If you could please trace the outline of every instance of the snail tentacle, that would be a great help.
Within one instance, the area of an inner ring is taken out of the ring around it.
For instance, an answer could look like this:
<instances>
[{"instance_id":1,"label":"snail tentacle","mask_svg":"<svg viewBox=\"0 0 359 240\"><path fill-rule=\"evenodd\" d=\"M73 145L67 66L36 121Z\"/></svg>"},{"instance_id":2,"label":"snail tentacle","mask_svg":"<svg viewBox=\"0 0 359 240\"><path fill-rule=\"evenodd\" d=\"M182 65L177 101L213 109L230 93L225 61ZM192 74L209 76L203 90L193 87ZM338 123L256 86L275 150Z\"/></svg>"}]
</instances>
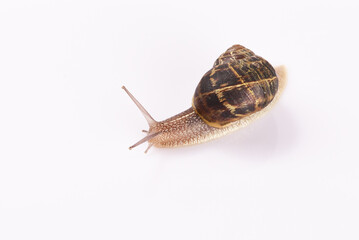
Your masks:
<instances>
[{"instance_id":1,"label":"snail tentacle","mask_svg":"<svg viewBox=\"0 0 359 240\"><path fill-rule=\"evenodd\" d=\"M157 123L153 118L137 99L127 90L125 86L122 86L122 90L123 88L125 91L133 101L139 109L144 116L150 127L156 124Z\"/></svg>"}]
</instances>

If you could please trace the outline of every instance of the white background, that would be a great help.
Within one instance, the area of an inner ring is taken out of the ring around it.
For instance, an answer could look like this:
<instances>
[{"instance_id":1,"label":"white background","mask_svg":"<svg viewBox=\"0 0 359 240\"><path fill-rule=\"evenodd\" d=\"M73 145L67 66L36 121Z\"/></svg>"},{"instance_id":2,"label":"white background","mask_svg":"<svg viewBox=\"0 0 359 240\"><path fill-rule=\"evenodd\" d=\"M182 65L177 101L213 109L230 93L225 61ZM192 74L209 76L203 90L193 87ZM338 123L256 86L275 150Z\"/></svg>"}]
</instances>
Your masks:
<instances>
[{"instance_id":1,"label":"white background","mask_svg":"<svg viewBox=\"0 0 359 240\"><path fill-rule=\"evenodd\" d=\"M358 81L359 1L225 1L135 1L128 3L120 1L5 1L0 4L0 239L194 239L277 239L359 239ZM268 114L245 129L209 143L178 149L153 149L145 156L146 144L131 151L127 148L145 135L140 130L148 128L145 120L121 88L125 84L156 119L162 120L188 108L196 85L218 56L236 42L246 46L275 65L285 64L289 72L288 85L278 105Z\"/></svg>"}]
</instances>

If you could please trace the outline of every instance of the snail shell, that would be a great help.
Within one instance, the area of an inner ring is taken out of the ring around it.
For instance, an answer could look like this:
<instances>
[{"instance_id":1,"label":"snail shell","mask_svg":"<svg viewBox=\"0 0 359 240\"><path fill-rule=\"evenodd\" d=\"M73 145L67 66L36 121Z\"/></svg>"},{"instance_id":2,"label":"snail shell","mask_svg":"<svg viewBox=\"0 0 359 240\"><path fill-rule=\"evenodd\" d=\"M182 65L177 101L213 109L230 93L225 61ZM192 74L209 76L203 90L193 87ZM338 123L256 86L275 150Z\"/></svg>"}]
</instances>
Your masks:
<instances>
[{"instance_id":1,"label":"snail shell","mask_svg":"<svg viewBox=\"0 0 359 240\"><path fill-rule=\"evenodd\" d=\"M149 145L146 151L152 146L161 147L176 147L201 143L217 138L245 126L250 122L257 118L270 109L272 105L276 102L286 83L286 72L283 66L274 69L268 61L256 55L250 50L240 45L234 45L221 55L215 62L213 68L204 75L196 88L192 102L192 107L187 110L168 119L160 122L155 121L145 109L124 86L123 88L139 108L145 117L149 125L149 130L144 132L148 135L132 146L131 145L130 149L148 141Z\"/></svg>"},{"instance_id":2,"label":"snail shell","mask_svg":"<svg viewBox=\"0 0 359 240\"><path fill-rule=\"evenodd\" d=\"M223 127L237 120L261 110L269 104L273 99L278 89L278 80L274 68L264 59L256 55L250 50L239 45L235 45L229 49L216 60L214 67L203 76L196 89L193 100L193 107L199 116L209 125L215 127Z\"/></svg>"}]
</instances>

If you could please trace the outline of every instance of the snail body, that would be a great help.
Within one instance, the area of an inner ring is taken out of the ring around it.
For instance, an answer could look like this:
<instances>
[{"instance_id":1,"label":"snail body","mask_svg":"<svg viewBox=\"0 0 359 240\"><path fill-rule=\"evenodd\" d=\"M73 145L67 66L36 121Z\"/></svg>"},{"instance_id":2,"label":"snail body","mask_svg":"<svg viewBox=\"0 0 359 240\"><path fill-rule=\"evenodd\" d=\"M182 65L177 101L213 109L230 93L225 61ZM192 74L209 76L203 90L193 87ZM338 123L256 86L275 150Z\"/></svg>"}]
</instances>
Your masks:
<instances>
[{"instance_id":1,"label":"snail body","mask_svg":"<svg viewBox=\"0 0 359 240\"><path fill-rule=\"evenodd\" d=\"M131 149L147 141L149 145L146 152L153 146L158 147L177 147L202 143L222 136L234 131L245 126L265 113L275 104L284 88L286 81L286 74L285 67L281 66L274 69L266 60L256 55L250 50L240 45L234 45L221 55L215 62L213 68L206 73L202 78L195 91L191 107L183 112L163 121L157 122L151 116L126 88L122 87L135 103L144 115L149 125L149 131L143 131L148 135L129 148Z\"/></svg>"}]
</instances>

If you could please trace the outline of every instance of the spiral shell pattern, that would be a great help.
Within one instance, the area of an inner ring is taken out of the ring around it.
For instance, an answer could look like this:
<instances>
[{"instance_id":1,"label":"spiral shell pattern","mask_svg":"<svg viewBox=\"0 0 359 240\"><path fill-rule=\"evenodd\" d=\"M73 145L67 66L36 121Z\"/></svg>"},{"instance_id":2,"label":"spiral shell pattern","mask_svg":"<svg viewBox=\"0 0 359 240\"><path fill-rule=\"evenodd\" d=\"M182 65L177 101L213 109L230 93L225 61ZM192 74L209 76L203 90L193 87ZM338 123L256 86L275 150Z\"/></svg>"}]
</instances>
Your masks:
<instances>
[{"instance_id":1,"label":"spiral shell pattern","mask_svg":"<svg viewBox=\"0 0 359 240\"><path fill-rule=\"evenodd\" d=\"M204 75L196 88L192 104L195 111L207 124L213 127L222 128L242 118L259 111L266 107L273 99L278 90L278 79L275 71L271 64L263 58L256 55L250 50L240 45L234 45L221 55L215 62L213 68Z\"/></svg>"}]
</instances>

